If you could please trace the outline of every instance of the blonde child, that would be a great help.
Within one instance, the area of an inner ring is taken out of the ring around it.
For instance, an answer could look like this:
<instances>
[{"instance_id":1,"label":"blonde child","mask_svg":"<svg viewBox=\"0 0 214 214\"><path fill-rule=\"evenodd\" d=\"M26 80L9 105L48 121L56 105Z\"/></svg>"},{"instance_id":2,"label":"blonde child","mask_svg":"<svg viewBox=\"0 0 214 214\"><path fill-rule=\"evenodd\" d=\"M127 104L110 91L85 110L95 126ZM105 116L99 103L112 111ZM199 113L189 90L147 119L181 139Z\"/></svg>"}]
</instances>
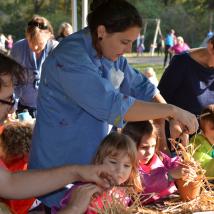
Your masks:
<instances>
[{"instance_id":1,"label":"blonde child","mask_svg":"<svg viewBox=\"0 0 214 214\"><path fill-rule=\"evenodd\" d=\"M5 124L4 124L2 132L0 136L0 158L1 160L5 165L8 170L12 172L27 170L28 156L30 148L30 146L32 138L32 132L33 128L32 124L28 123L20 122L9 122ZM31 198L32 199L20 200L4 200L4 201L10 208L13 212L14 213L22 214L26 214L29 209L32 205L35 199Z\"/></svg>"},{"instance_id":2,"label":"blonde child","mask_svg":"<svg viewBox=\"0 0 214 214\"><path fill-rule=\"evenodd\" d=\"M196 151L193 156L195 160L199 162L201 165L206 171L206 176L210 177L214 177L214 104L210 104L212 105L209 105L202 111L200 121L200 127L202 131L198 134L192 137L190 143L192 143Z\"/></svg>"},{"instance_id":3,"label":"blonde child","mask_svg":"<svg viewBox=\"0 0 214 214\"><path fill-rule=\"evenodd\" d=\"M143 73L150 81L151 82L156 86L158 86L158 80L156 76L156 74L153 68L152 67L148 67L144 69Z\"/></svg>"},{"instance_id":4,"label":"blonde child","mask_svg":"<svg viewBox=\"0 0 214 214\"><path fill-rule=\"evenodd\" d=\"M113 132L106 136L101 143L98 149L93 162L95 164L104 164L110 167L115 179L116 185L132 185L137 191L141 190L141 186L138 180L137 171L137 152L136 147L133 141L127 136L121 133ZM88 214L92 214L96 213L92 208L98 207L102 208L103 204L103 199L108 199L109 202L112 196L114 197L123 198L122 204L123 202L126 207L130 201L126 196L124 187L112 187L112 189L106 192L103 192L101 196L98 196L90 201L91 197L96 191L100 192L98 188L93 184L75 184L68 192L65 196L61 203L61 208L65 207L69 201L72 205L72 197L80 190L84 192L84 196L82 193L82 197L85 197L85 201L90 205L85 213ZM52 208L52 213L57 213L55 212L60 209L56 208ZM61 212L64 213L62 208Z\"/></svg>"},{"instance_id":5,"label":"blonde child","mask_svg":"<svg viewBox=\"0 0 214 214\"><path fill-rule=\"evenodd\" d=\"M177 190L174 183L174 179L184 178L188 176L189 173L195 175L194 171L188 168L183 168L179 163L177 158L171 158L162 152L156 151L158 140L158 131L154 125L151 121L142 121L138 122L128 122L121 132L132 138L135 142L137 146L138 154L138 166L142 185L144 189L142 195L142 203L145 204L153 202L157 200L165 197L173 193Z\"/></svg>"}]
</instances>

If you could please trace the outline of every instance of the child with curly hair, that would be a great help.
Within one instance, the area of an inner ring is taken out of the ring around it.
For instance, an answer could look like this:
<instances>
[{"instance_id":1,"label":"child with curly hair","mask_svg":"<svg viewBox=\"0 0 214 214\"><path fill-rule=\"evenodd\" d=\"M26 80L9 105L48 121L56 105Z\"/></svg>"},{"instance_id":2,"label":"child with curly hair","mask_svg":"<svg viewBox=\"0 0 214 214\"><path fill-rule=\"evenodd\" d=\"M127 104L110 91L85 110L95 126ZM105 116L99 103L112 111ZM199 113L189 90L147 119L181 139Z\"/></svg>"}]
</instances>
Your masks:
<instances>
[{"instance_id":1,"label":"child with curly hair","mask_svg":"<svg viewBox=\"0 0 214 214\"><path fill-rule=\"evenodd\" d=\"M9 122L5 124L4 124L2 132L0 136L0 158L1 160L5 165L9 171L14 172L18 171L27 170L28 156L30 149L31 142L32 138L33 125L31 123L19 122ZM4 200L5 203L9 206L13 213L22 214L27 214L27 213L29 209L32 205L35 199L36 198L30 198L32 199L18 200Z\"/></svg>"}]
</instances>

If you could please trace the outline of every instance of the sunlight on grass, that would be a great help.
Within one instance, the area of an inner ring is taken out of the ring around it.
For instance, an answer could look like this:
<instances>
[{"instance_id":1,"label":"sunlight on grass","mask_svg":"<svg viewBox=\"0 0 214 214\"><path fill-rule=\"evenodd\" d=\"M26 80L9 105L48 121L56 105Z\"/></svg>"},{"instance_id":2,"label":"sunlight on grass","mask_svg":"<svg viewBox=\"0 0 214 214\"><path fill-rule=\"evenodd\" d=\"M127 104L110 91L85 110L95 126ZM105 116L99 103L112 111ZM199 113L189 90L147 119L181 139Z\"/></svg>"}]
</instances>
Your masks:
<instances>
[{"instance_id":1,"label":"sunlight on grass","mask_svg":"<svg viewBox=\"0 0 214 214\"><path fill-rule=\"evenodd\" d=\"M157 78L159 81L164 71L163 66L164 65L154 64L131 64L131 66L132 66L136 69L142 72L143 72L146 67L153 67L154 71L156 72Z\"/></svg>"}]
</instances>

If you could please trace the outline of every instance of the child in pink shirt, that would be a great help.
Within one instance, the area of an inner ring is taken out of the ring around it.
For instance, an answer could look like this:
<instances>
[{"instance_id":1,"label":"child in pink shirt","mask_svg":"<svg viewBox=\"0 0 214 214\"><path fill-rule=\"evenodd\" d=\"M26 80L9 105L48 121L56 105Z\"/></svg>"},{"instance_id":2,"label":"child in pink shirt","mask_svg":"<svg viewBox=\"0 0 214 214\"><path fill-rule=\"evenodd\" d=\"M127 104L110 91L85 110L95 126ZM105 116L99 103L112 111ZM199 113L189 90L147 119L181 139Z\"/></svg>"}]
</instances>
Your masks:
<instances>
[{"instance_id":1,"label":"child in pink shirt","mask_svg":"<svg viewBox=\"0 0 214 214\"><path fill-rule=\"evenodd\" d=\"M137 167L137 150L134 142L127 136L121 133L113 132L106 136L101 143L98 149L97 153L93 162L95 164L105 164L110 167L112 173L118 185L132 185L136 191L142 190L141 185L139 179ZM96 195L96 197L92 197L93 193L99 192L98 188L95 184L89 183L80 183L80 182L73 185L71 189L67 192L63 198L60 203L60 207L52 207L52 214L58 213L59 212L70 203L71 203L78 191L83 191L81 197L84 197L87 202L89 206L85 213L86 214L96 214L97 207L101 209L103 208L103 200L108 201L108 203L111 203L113 197L117 199L124 205L124 207L128 206L131 200L126 194L126 190L123 186L119 187L116 186L109 190L104 192L100 196Z\"/></svg>"},{"instance_id":2,"label":"child in pink shirt","mask_svg":"<svg viewBox=\"0 0 214 214\"><path fill-rule=\"evenodd\" d=\"M154 125L151 121L142 121L138 122L128 122L121 132L129 136L134 140L137 145L139 165L138 166L142 185L144 189L143 191L141 200L143 204L149 203L165 197L177 191L174 181L174 179L184 178L188 176L189 173L194 174L196 173L189 168L185 168L180 165L178 158L170 158L165 154L156 150L158 139L158 131Z\"/></svg>"},{"instance_id":3,"label":"child in pink shirt","mask_svg":"<svg viewBox=\"0 0 214 214\"><path fill-rule=\"evenodd\" d=\"M190 48L184 41L183 37L179 36L178 38L177 36L177 43L169 49L169 53L170 52L173 54L181 54L181 53L189 50Z\"/></svg>"}]
</instances>

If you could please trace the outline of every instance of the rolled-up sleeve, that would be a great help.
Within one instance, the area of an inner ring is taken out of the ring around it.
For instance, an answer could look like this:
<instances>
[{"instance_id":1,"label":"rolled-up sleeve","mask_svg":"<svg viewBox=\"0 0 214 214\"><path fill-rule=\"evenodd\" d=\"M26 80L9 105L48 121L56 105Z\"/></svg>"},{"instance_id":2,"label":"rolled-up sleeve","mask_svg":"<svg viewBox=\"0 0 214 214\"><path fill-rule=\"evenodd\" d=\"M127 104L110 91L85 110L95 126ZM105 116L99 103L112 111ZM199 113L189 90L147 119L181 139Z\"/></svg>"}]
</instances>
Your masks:
<instances>
[{"instance_id":1,"label":"rolled-up sleeve","mask_svg":"<svg viewBox=\"0 0 214 214\"><path fill-rule=\"evenodd\" d=\"M149 81L147 77L146 77L141 73L135 69L132 68L128 63L126 59L122 58L120 61L120 64L122 64L122 69L124 72L124 80L121 86L121 92L128 95L135 97L137 99L145 101L152 101L152 100L156 94L157 95L159 92L159 91L155 85Z\"/></svg>"},{"instance_id":2,"label":"rolled-up sleeve","mask_svg":"<svg viewBox=\"0 0 214 214\"><path fill-rule=\"evenodd\" d=\"M102 121L106 121L110 124L114 125L118 127L122 127L124 122L124 116L128 110L133 104L135 100L133 97L125 95L114 89L111 83L107 80L98 75L98 71L91 69L86 66L73 66L75 67L60 68L58 69L60 81L65 94L74 102L82 108L88 113L97 119Z\"/></svg>"}]
</instances>

